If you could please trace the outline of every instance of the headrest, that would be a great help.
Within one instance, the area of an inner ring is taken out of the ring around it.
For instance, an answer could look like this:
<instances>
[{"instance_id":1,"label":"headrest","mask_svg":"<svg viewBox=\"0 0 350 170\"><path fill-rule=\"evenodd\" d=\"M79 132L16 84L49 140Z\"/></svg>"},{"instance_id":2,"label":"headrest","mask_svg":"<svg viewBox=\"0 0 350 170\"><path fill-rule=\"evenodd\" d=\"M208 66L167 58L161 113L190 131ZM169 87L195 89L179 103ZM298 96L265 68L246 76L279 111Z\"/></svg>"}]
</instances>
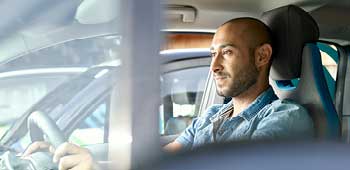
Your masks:
<instances>
[{"instance_id":1,"label":"headrest","mask_svg":"<svg viewBox=\"0 0 350 170\"><path fill-rule=\"evenodd\" d=\"M274 80L289 80L301 77L300 76L301 64L302 51L305 43L312 42L318 40L319 34L319 30L316 22L307 12L300 8L296 6L292 5L282 7L278 8L263 13L261 20L271 29L272 33L274 50L273 53L273 60L270 72L270 77Z\"/></svg>"}]
</instances>

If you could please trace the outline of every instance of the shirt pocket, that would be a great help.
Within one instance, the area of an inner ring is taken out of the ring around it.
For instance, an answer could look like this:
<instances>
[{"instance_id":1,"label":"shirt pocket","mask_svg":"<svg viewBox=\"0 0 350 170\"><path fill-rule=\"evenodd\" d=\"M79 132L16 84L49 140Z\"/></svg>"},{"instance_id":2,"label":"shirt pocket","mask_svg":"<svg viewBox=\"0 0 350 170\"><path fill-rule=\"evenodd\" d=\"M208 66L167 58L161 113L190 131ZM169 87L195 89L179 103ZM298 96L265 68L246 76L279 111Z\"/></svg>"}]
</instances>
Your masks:
<instances>
[{"instance_id":1,"label":"shirt pocket","mask_svg":"<svg viewBox=\"0 0 350 170\"><path fill-rule=\"evenodd\" d=\"M231 129L232 133L232 138L234 138L236 140L247 140L249 139L251 135L250 124L247 122L242 122L241 124L236 127L232 127Z\"/></svg>"}]
</instances>

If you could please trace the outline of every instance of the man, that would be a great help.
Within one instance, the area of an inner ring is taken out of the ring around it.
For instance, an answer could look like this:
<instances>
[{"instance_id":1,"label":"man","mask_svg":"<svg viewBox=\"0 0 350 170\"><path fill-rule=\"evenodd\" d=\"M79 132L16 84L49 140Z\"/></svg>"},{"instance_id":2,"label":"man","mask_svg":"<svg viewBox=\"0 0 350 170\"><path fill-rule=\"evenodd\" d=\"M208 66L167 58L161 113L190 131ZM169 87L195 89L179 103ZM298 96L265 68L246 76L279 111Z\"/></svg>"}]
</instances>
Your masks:
<instances>
[{"instance_id":1,"label":"man","mask_svg":"<svg viewBox=\"0 0 350 170\"><path fill-rule=\"evenodd\" d=\"M220 26L214 36L211 46L211 53L212 57L211 68L216 85L218 94L227 97L232 97L232 101L225 105L218 105L210 107L205 114L194 120L190 126L173 142L164 147L165 151L176 152L180 150L189 150L205 144L216 142L223 142L241 140L264 140L294 138L299 138L304 137L311 138L313 135L313 123L307 112L303 107L288 100L279 100L269 85L269 72L272 60L272 38L268 27L259 20L251 18L238 18L229 21Z\"/></svg>"},{"instance_id":2,"label":"man","mask_svg":"<svg viewBox=\"0 0 350 170\"><path fill-rule=\"evenodd\" d=\"M290 101L284 100L279 100L269 85L268 76L271 63L272 51L271 38L268 27L258 20L251 18L237 18L229 21L220 26L215 35L212 41L211 50L212 57L211 70L214 75L218 94L223 96L232 97L232 101L225 105L216 105L209 108L205 114L194 120L190 126L173 142L164 147L165 151L176 152L182 150L188 150L206 144L214 142L222 142L234 140L246 140L269 139L296 137L313 137L313 123L306 110L301 106ZM59 162L60 170L67 169L93 169L94 164L91 154L85 149L69 143L65 143L53 151L55 161ZM29 147L24 154L24 157L38 150L51 148L46 142L36 142Z\"/></svg>"}]
</instances>

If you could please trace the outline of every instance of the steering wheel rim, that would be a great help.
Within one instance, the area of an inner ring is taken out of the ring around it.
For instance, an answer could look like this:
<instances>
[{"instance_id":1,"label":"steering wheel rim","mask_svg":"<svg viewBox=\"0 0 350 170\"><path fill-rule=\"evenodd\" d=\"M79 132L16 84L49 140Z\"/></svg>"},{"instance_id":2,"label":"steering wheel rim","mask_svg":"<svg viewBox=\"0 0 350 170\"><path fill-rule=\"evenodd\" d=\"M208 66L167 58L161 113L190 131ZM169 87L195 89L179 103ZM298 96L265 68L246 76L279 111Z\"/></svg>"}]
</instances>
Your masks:
<instances>
[{"instance_id":1,"label":"steering wheel rim","mask_svg":"<svg viewBox=\"0 0 350 170\"><path fill-rule=\"evenodd\" d=\"M65 142L67 140L66 139L61 131L58 127L56 123L46 114L40 111L34 111L28 118L27 122L29 134L32 142L39 141L43 141L45 135L47 138L48 142L56 148L61 144Z\"/></svg>"}]
</instances>

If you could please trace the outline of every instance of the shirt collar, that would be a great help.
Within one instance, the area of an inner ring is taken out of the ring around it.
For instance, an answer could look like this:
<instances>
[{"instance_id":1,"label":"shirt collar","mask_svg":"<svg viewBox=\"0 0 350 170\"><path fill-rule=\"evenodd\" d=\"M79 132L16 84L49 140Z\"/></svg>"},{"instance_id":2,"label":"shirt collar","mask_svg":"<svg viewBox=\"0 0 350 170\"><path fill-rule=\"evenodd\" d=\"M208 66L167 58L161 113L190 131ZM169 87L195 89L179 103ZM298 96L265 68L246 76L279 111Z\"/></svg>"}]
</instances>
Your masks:
<instances>
[{"instance_id":1,"label":"shirt collar","mask_svg":"<svg viewBox=\"0 0 350 170\"><path fill-rule=\"evenodd\" d=\"M273 103L271 102L278 99L278 98L275 94L272 88L273 87L270 87L262 93L243 111L239 114L237 115L240 117L244 118L244 119L249 121L264 107L268 104ZM233 101L231 100L230 102L224 105L223 106L219 111L218 114L214 114L211 118L210 116L210 121L213 122L219 119L223 114L231 109L233 105Z\"/></svg>"},{"instance_id":2,"label":"shirt collar","mask_svg":"<svg viewBox=\"0 0 350 170\"><path fill-rule=\"evenodd\" d=\"M272 103L273 101L278 99L273 90L270 86L269 88L258 96L247 108L238 115L239 116L249 121L264 107L268 104Z\"/></svg>"}]
</instances>

